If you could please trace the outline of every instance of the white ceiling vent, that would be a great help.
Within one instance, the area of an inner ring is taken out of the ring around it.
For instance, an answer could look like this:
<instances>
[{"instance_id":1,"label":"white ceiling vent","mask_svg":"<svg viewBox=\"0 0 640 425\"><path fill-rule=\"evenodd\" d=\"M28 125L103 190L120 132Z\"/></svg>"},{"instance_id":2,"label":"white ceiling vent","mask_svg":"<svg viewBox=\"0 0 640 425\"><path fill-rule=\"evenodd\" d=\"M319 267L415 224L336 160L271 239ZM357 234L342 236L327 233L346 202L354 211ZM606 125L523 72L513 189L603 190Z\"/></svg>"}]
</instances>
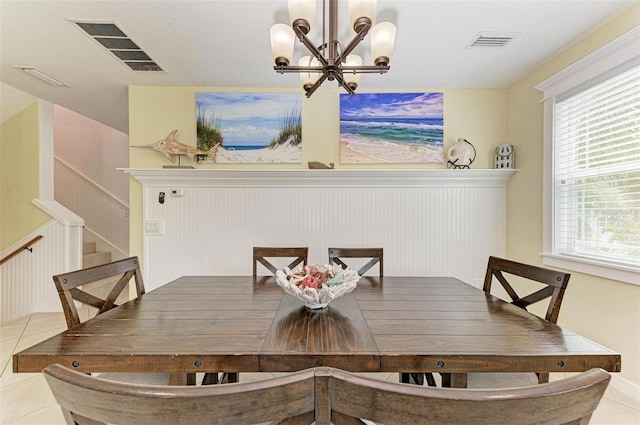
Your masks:
<instances>
[{"instance_id":1,"label":"white ceiling vent","mask_svg":"<svg viewBox=\"0 0 640 425\"><path fill-rule=\"evenodd\" d=\"M472 41L468 44L466 48L503 48L520 34L516 32L481 32L476 35Z\"/></svg>"},{"instance_id":2,"label":"white ceiling vent","mask_svg":"<svg viewBox=\"0 0 640 425\"><path fill-rule=\"evenodd\" d=\"M14 68L18 68L31 75L53 86L60 87L68 87L68 84L42 71L36 67L32 66L14 66Z\"/></svg>"},{"instance_id":3,"label":"white ceiling vent","mask_svg":"<svg viewBox=\"0 0 640 425\"><path fill-rule=\"evenodd\" d=\"M105 49L110 52L120 61L135 71L163 71L163 69L141 48L113 22L74 20L70 20Z\"/></svg>"}]
</instances>

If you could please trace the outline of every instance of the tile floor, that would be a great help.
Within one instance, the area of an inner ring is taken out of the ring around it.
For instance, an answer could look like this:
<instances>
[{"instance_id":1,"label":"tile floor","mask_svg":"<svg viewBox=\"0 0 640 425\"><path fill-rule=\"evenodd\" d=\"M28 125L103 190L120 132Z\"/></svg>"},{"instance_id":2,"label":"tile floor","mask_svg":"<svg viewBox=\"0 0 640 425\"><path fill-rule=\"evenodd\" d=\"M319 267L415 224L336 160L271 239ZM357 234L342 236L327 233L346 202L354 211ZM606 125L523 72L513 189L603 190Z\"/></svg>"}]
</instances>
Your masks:
<instances>
[{"instance_id":1,"label":"tile floor","mask_svg":"<svg viewBox=\"0 0 640 425\"><path fill-rule=\"evenodd\" d=\"M63 425L65 422L45 381L41 374L12 374L12 354L28 347L66 329L63 313L38 313L4 325L0 327L0 425ZM620 393L610 386L591 420L591 425L640 425L640 400L634 400ZM246 380L268 378L270 374L252 374L244 373L240 375L241 381ZM377 374L392 382L397 380L397 374ZM563 375L555 376L551 379L560 379Z\"/></svg>"}]
</instances>

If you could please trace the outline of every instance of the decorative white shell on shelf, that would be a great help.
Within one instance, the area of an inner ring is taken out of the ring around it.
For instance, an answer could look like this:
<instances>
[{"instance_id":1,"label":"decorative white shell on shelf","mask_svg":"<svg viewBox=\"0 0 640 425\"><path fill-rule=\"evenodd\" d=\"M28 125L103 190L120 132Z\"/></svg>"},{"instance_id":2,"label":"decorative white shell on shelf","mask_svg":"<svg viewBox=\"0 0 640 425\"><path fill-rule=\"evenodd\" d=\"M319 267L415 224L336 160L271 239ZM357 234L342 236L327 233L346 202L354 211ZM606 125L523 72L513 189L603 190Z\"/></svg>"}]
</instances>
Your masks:
<instances>
[{"instance_id":1,"label":"decorative white shell on shelf","mask_svg":"<svg viewBox=\"0 0 640 425\"><path fill-rule=\"evenodd\" d=\"M474 146L467 140L463 138L459 138L456 144L453 145L448 149L446 154L447 158L447 168L464 168L468 169L475 159L476 153Z\"/></svg>"}]
</instances>

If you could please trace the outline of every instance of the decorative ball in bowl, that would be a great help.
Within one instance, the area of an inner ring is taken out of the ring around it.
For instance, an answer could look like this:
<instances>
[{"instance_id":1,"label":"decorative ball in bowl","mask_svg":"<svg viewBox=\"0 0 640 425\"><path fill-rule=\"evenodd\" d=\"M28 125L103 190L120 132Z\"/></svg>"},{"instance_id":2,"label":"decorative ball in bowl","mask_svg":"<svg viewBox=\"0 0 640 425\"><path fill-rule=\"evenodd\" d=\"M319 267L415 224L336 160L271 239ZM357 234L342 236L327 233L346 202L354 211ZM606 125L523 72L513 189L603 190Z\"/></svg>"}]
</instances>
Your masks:
<instances>
[{"instance_id":1,"label":"decorative ball in bowl","mask_svg":"<svg viewBox=\"0 0 640 425\"><path fill-rule=\"evenodd\" d=\"M330 302L354 290L360 277L357 272L349 268L343 269L337 265L308 265L306 266L299 266L292 270L288 268L277 271L276 276L277 284L287 293L297 298L303 302L308 309L321 309L327 307Z\"/></svg>"}]
</instances>

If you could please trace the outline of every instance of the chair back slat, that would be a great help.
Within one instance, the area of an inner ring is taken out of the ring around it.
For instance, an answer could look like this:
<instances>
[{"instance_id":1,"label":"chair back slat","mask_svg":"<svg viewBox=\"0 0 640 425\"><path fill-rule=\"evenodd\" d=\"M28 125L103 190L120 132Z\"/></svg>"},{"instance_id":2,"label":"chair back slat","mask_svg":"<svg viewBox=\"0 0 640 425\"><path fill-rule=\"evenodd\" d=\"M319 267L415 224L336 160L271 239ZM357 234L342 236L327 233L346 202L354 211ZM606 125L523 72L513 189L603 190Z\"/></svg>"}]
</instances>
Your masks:
<instances>
[{"instance_id":1,"label":"chair back slat","mask_svg":"<svg viewBox=\"0 0 640 425\"><path fill-rule=\"evenodd\" d=\"M116 423L120 425L181 425L277 423L336 425L364 424L363 420L384 424L437 425L443 424L476 425L586 424L598 405L610 380L610 374L601 369L595 369L550 383L528 387L476 390L424 387L383 381L328 367L318 367L263 381L198 387L136 385L99 379L55 364L44 369L43 373L69 424L86 425L100 423Z\"/></svg>"},{"instance_id":2,"label":"chair back slat","mask_svg":"<svg viewBox=\"0 0 640 425\"><path fill-rule=\"evenodd\" d=\"M516 305L524 309L525 309L530 305L534 304L543 300L549 298L553 295L556 290L553 286L548 286L535 292L513 301L512 304Z\"/></svg>"},{"instance_id":3,"label":"chair back slat","mask_svg":"<svg viewBox=\"0 0 640 425\"><path fill-rule=\"evenodd\" d=\"M104 303L97 313L100 314L113 308L116 304L117 299L122 292L127 286L130 280L134 276L134 272L130 270L125 273L113 287L107 296L104 300Z\"/></svg>"},{"instance_id":4,"label":"chair back slat","mask_svg":"<svg viewBox=\"0 0 640 425\"><path fill-rule=\"evenodd\" d=\"M259 262L261 264L266 268L274 275L275 275L278 269L268 258L294 258L287 267L291 270L302 263L305 267L307 265L308 251L308 247L253 247L253 277L257 276L257 266Z\"/></svg>"},{"instance_id":5,"label":"chair back slat","mask_svg":"<svg viewBox=\"0 0 640 425\"><path fill-rule=\"evenodd\" d=\"M379 263L379 276L383 276L383 248L328 248L328 254L329 264L336 264L340 266L344 269L349 268L348 264L343 260L346 258L370 258L370 260L358 270L358 275L362 276L375 265Z\"/></svg>"},{"instance_id":6,"label":"chair back slat","mask_svg":"<svg viewBox=\"0 0 640 425\"><path fill-rule=\"evenodd\" d=\"M89 305L95 308L99 311L104 304L104 299L100 298L76 288L71 288L69 291L72 297L72 299L83 304Z\"/></svg>"},{"instance_id":7,"label":"chair back slat","mask_svg":"<svg viewBox=\"0 0 640 425\"><path fill-rule=\"evenodd\" d=\"M129 282L134 279L137 297L139 297L145 293L144 285L138 259L136 256L122 260L53 276L54 281L61 301L67 324L69 329L82 323L75 304L75 300L94 307L98 310L96 316L117 306L116 301L128 286ZM111 288L106 297L102 298L88 292L84 286L96 282L111 278L115 280L118 276L117 282Z\"/></svg>"},{"instance_id":8,"label":"chair back slat","mask_svg":"<svg viewBox=\"0 0 640 425\"><path fill-rule=\"evenodd\" d=\"M277 271L277 268L270 262L264 258L260 257L257 257L254 262L254 268L255 270L253 275L256 276L257 274L257 263L260 263L272 273L275 275Z\"/></svg>"},{"instance_id":9,"label":"chair back slat","mask_svg":"<svg viewBox=\"0 0 640 425\"><path fill-rule=\"evenodd\" d=\"M549 298L549 304L545 315L545 319L557 324L557 321L563 297L571 275L567 273L562 272L491 256L488 262L483 288L485 292L490 293L493 279L494 276L501 284L507 293L511 298L513 304L526 310L528 306ZM547 285L543 288L537 291L523 297L519 296L513 286L504 274L516 276Z\"/></svg>"}]
</instances>

